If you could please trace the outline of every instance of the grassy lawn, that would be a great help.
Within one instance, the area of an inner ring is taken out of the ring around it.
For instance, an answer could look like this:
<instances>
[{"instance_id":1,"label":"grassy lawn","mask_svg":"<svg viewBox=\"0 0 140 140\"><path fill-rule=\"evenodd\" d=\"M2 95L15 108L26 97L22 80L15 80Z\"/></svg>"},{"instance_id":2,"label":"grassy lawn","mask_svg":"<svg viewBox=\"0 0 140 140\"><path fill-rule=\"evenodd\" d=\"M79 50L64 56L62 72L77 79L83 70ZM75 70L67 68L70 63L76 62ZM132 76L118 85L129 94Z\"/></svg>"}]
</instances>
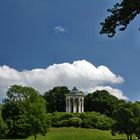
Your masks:
<instances>
[{"instance_id":1,"label":"grassy lawn","mask_svg":"<svg viewBox=\"0 0 140 140\"><path fill-rule=\"evenodd\" d=\"M70 127L72 128L51 128L47 135L46 134L46 138L42 136L37 136L37 140L125 140L126 138L126 136L124 135L120 135L112 136L110 132L111 131L104 131L93 129L88 129L76 128ZM30 137L26 140L33 140L33 137Z\"/></svg>"}]
</instances>

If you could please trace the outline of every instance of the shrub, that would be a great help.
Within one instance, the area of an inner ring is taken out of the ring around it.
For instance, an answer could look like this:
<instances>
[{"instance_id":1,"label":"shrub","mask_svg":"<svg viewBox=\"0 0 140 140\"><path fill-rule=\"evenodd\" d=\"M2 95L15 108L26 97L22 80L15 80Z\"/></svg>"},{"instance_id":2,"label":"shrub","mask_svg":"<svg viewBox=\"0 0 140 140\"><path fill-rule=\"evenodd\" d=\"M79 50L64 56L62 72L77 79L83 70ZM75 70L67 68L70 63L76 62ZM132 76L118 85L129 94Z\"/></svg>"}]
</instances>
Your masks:
<instances>
[{"instance_id":1,"label":"shrub","mask_svg":"<svg viewBox=\"0 0 140 140\"><path fill-rule=\"evenodd\" d=\"M105 115L101 115L100 113L94 112L78 113L69 113L55 112L51 114L49 114L49 115L51 119L51 125L54 127L72 127L70 126L76 127L91 128L95 128L104 130L108 130L111 129L112 123L113 125L113 120Z\"/></svg>"},{"instance_id":2,"label":"shrub","mask_svg":"<svg viewBox=\"0 0 140 140\"><path fill-rule=\"evenodd\" d=\"M96 128L93 121L89 118L84 118L82 122L82 127L85 128Z\"/></svg>"},{"instance_id":3,"label":"shrub","mask_svg":"<svg viewBox=\"0 0 140 140\"><path fill-rule=\"evenodd\" d=\"M81 127L82 121L80 118L76 117L73 117L69 119L69 125L72 126L77 127Z\"/></svg>"}]
</instances>

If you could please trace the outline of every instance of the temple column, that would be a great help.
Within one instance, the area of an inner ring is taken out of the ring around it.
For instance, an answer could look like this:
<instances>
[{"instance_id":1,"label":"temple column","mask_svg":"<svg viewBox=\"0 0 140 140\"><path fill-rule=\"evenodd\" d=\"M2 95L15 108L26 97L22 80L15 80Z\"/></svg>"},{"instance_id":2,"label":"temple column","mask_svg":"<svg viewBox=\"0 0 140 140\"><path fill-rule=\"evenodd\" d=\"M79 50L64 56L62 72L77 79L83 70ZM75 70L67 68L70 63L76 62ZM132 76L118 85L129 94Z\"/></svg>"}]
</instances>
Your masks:
<instances>
[{"instance_id":1,"label":"temple column","mask_svg":"<svg viewBox=\"0 0 140 140\"><path fill-rule=\"evenodd\" d=\"M84 99L82 99L82 112L84 112Z\"/></svg>"},{"instance_id":2,"label":"temple column","mask_svg":"<svg viewBox=\"0 0 140 140\"><path fill-rule=\"evenodd\" d=\"M76 111L76 107L75 98L73 98L73 113L77 112Z\"/></svg>"},{"instance_id":3,"label":"temple column","mask_svg":"<svg viewBox=\"0 0 140 140\"><path fill-rule=\"evenodd\" d=\"M75 111L75 99L73 97L73 114Z\"/></svg>"},{"instance_id":4,"label":"temple column","mask_svg":"<svg viewBox=\"0 0 140 140\"><path fill-rule=\"evenodd\" d=\"M67 112L70 112L70 99L68 99L68 101Z\"/></svg>"},{"instance_id":5,"label":"temple column","mask_svg":"<svg viewBox=\"0 0 140 140\"><path fill-rule=\"evenodd\" d=\"M67 97L66 99L66 113L67 111Z\"/></svg>"},{"instance_id":6,"label":"temple column","mask_svg":"<svg viewBox=\"0 0 140 140\"><path fill-rule=\"evenodd\" d=\"M81 97L81 114L83 111L83 99Z\"/></svg>"},{"instance_id":7,"label":"temple column","mask_svg":"<svg viewBox=\"0 0 140 140\"><path fill-rule=\"evenodd\" d=\"M71 97L70 100L69 110L70 114L72 112L72 108Z\"/></svg>"},{"instance_id":8,"label":"temple column","mask_svg":"<svg viewBox=\"0 0 140 140\"><path fill-rule=\"evenodd\" d=\"M66 113L68 111L67 108L68 104L67 106L67 98L66 101Z\"/></svg>"},{"instance_id":9,"label":"temple column","mask_svg":"<svg viewBox=\"0 0 140 140\"><path fill-rule=\"evenodd\" d=\"M82 113L81 112L80 106L81 108L80 98L78 98L78 113Z\"/></svg>"}]
</instances>

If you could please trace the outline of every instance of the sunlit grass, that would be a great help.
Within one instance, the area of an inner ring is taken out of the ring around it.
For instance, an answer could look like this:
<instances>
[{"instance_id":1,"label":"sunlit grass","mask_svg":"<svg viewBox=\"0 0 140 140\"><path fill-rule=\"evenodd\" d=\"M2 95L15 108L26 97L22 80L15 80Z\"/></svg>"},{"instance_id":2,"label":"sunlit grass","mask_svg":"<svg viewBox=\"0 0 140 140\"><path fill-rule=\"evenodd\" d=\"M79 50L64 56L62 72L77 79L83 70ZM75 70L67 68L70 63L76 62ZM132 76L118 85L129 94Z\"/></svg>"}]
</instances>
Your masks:
<instances>
[{"instance_id":1,"label":"sunlit grass","mask_svg":"<svg viewBox=\"0 0 140 140\"><path fill-rule=\"evenodd\" d=\"M125 140L126 138L126 136L124 135L120 135L112 136L110 132L111 131L105 131L101 130L91 129L75 128L71 127L72 128L51 128L47 135L45 137L43 136L37 136L37 140ZM26 140L32 140L34 139L33 135L32 137L30 137Z\"/></svg>"}]
</instances>

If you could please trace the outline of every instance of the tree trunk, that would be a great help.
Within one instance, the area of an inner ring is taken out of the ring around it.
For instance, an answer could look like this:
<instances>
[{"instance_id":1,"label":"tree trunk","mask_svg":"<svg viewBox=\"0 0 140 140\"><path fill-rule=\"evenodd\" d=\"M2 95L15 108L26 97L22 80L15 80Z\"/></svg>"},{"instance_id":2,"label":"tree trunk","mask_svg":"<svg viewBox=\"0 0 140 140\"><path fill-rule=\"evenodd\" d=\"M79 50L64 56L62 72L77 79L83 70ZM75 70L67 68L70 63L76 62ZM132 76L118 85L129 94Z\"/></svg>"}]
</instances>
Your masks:
<instances>
[{"instance_id":1,"label":"tree trunk","mask_svg":"<svg viewBox=\"0 0 140 140\"><path fill-rule=\"evenodd\" d=\"M36 133L34 136L34 140L36 140Z\"/></svg>"},{"instance_id":2,"label":"tree trunk","mask_svg":"<svg viewBox=\"0 0 140 140\"><path fill-rule=\"evenodd\" d=\"M36 133L36 129L34 127L34 140L36 140L36 136L37 138Z\"/></svg>"},{"instance_id":3,"label":"tree trunk","mask_svg":"<svg viewBox=\"0 0 140 140\"><path fill-rule=\"evenodd\" d=\"M130 136L130 140L132 140L132 133Z\"/></svg>"},{"instance_id":4,"label":"tree trunk","mask_svg":"<svg viewBox=\"0 0 140 140\"><path fill-rule=\"evenodd\" d=\"M129 140L129 135L127 133L127 140Z\"/></svg>"}]
</instances>

